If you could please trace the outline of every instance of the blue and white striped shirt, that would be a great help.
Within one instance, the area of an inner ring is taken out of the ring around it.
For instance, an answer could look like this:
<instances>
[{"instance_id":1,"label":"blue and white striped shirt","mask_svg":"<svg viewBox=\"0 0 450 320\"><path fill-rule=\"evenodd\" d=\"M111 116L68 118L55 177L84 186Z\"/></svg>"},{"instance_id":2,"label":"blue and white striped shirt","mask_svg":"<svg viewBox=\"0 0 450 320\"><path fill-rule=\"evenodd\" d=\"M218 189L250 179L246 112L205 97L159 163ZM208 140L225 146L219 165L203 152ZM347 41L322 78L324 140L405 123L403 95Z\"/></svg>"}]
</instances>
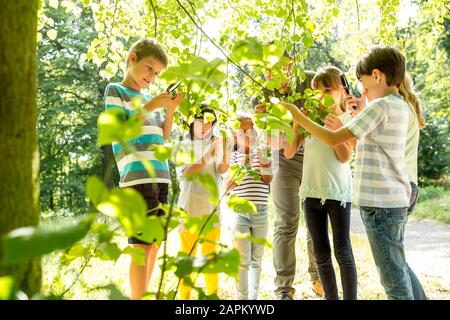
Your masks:
<instances>
[{"instance_id":1,"label":"blue and white striped shirt","mask_svg":"<svg viewBox=\"0 0 450 320\"><path fill-rule=\"evenodd\" d=\"M154 157L153 151L149 151L149 147L153 145L164 145L163 127L163 117L159 111L154 111L148 114L148 118L142 123L142 135L126 142L133 147L135 152L128 153L123 149L119 143L112 143L112 148L120 176L119 187L128 187L134 185L149 183L170 183L170 177L167 162L161 162ZM127 120L135 111L132 106L132 100L137 97L141 99L142 106L153 97L125 87L118 83L111 83L106 87L105 94L105 106L106 110L116 109L123 111ZM155 176L150 176L143 164L144 161L149 161L155 171Z\"/></svg>"}]
</instances>

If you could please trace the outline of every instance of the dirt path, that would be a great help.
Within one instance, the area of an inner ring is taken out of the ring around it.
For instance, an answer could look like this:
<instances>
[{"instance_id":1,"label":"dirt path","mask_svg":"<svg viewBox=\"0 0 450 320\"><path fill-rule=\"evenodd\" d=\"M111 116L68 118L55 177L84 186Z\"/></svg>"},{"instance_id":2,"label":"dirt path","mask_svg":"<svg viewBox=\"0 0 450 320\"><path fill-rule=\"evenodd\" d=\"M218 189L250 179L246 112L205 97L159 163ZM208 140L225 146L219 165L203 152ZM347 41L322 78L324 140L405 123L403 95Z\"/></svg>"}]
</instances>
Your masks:
<instances>
[{"instance_id":1,"label":"dirt path","mask_svg":"<svg viewBox=\"0 0 450 320\"><path fill-rule=\"evenodd\" d=\"M408 262L411 267L423 282L427 282L424 286L435 287L438 293L434 298L443 299L450 299L450 226L431 221L421 220L417 220L412 217L408 222L405 235L406 257ZM352 224L351 229L353 233L365 234L365 229L358 210L352 210Z\"/></svg>"}]
</instances>

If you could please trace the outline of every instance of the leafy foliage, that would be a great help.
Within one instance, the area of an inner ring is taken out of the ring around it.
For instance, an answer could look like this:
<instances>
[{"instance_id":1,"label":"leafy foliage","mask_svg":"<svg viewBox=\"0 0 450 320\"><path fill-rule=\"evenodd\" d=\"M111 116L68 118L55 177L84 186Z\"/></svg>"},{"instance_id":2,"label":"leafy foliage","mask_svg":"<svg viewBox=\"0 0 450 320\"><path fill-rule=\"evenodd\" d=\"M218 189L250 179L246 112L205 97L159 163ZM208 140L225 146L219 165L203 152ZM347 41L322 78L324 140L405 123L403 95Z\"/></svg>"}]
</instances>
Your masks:
<instances>
[{"instance_id":1,"label":"leafy foliage","mask_svg":"<svg viewBox=\"0 0 450 320\"><path fill-rule=\"evenodd\" d=\"M38 126L41 156L41 206L44 211L65 208L93 213L84 222L59 231L36 228L17 229L2 239L2 263L15 263L57 250L61 251L61 268L70 268L75 261L82 261L80 274L93 258L115 261L124 253L140 265L144 262L144 251L129 246L119 248L117 229L111 229L111 220L128 236L135 236L145 241L161 243L181 222L192 232L198 233L200 242L206 240L201 236L210 231L218 219L214 211L204 218L192 218L175 205L179 190L174 167L189 160L176 138L152 150L160 161L169 160L171 164L172 187L169 204L160 207L166 212L166 217L148 217L146 204L141 195L132 189L112 188L95 176L104 175L108 181L111 169L101 159L98 146L107 146L115 140L128 149L127 142L141 134L138 114L127 119L113 111L103 112L103 92L107 82L119 80L124 74L126 50L134 41L142 37L155 37L166 49L171 63L156 85L148 89L152 93L160 92L172 81L182 81L181 90L185 97L175 116L175 132L180 135L186 130L186 125L199 110L199 103L208 100L222 122L232 122L237 110L250 110L249 96L260 95L263 88L275 94L287 80L292 89L305 77L304 68L315 69L331 62L346 71L368 47L375 43L400 44L408 58L408 69L413 75L428 116L429 124L422 134L419 169L421 175L432 178L448 173L448 127L450 99L448 93L450 77L442 67L448 61L449 15L449 2L436 0L417 3L423 11L405 27L395 29L400 1L378 0L362 6L360 1L344 1L320 0L309 3L304 0L281 3L275 7L270 0L247 1L231 0L207 1L138 1L86 0L82 2L49 0L43 2L38 34L39 72L39 117ZM167 281L165 272L171 270L197 291L200 299L212 299L186 277L194 273L223 273L236 278L239 261L238 251L226 248L210 256L195 257L180 253L175 257L167 256L164 244L159 291L148 295L161 299L175 299L178 288ZM266 131L281 130L289 141L293 138L290 116L279 105L280 99L273 94L266 103L267 112L254 117L256 125ZM303 94L309 117L320 124L334 101L319 91L306 90ZM211 202L218 205L224 199L218 197L218 188L211 176L196 173L189 178L199 182L208 190ZM227 204L235 212L256 213L255 204L231 195ZM6 276L0 279L0 299L17 298L18 288ZM256 176L249 166L234 165L229 170L237 183L247 174ZM108 290L110 299L124 299L123 294L112 284L91 290ZM294 56L292 74L286 74L286 67L291 61L282 55L286 52ZM292 90L293 94L281 99L291 103L301 97ZM45 298L63 297L73 286L69 286L65 291ZM248 237L251 241L268 244L264 240ZM368 21L374 11L379 13L374 21Z\"/></svg>"}]
</instances>

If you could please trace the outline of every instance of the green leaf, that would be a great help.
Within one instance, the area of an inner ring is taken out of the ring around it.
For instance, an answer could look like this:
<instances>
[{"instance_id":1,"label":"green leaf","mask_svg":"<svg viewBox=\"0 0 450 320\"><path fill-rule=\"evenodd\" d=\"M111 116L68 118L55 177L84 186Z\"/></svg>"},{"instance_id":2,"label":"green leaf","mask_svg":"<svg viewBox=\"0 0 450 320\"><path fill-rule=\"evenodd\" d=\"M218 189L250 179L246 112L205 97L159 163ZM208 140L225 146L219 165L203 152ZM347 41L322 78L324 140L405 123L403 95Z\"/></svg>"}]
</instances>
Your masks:
<instances>
[{"instance_id":1,"label":"green leaf","mask_svg":"<svg viewBox=\"0 0 450 320\"><path fill-rule=\"evenodd\" d=\"M323 99L322 103L324 107L328 108L335 105L335 102L332 96L328 94L325 94L323 98Z\"/></svg>"},{"instance_id":2,"label":"green leaf","mask_svg":"<svg viewBox=\"0 0 450 320\"><path fill-rule=\"evenodd\" d=\"M179 278L183 278L188 275L192 273L194 270L193 265L194 257L191 257L187 255L187 254L183 252L179 252L178 256L175 260L174 265L176 268L175 275Z\"/></svg>"},{"instance_id":3,"label":"green leaf","mask_svg":"<svg viewBox=\"0 0 450 320\"><path fill-rule=\"evenodd\" d=\"M17 289L16 284L12 276L5 276L4 277L0 277L0 300L14 300L16 297Z\"/></svg>"},{"instance_id":4,"label":"green leaf","mask_svg":"<svg viewBox=\"0 0 450 320\"><path fill-rule=\"evenodd\" d=\"M117 110L113 109L101 113L98 118L98 137L97 144L98 146L110 144L114 142L119 142L123 143L132 139L139 137L142 133L142 124L137 114L132 115L127 121L125 114L122 110Z\"/></svg>"},{"instance_id":5,"label":"green leaf","mask_svg":"<svg viewBox=\"0 0 450 320\"><path fill-rule=\"evenodd\" d=\"M139 234L138 233L135 237L141 240L150 243L156 242L154 243L158 244L165 239L165 232L163 223L162 218L155 216L150 216L145 219L144 224Z\"/></svg>"},{"instance_id":6,"label":"green leaf","mask_svg":"<svg viewBox=\"0 0 450 320\"><path fill-rule=\"evenodd\" d=\"M188 214L184 220L183 225L188 229L190 233L195 234L199 234L200 231L205 224L202 234L205 235L212 231L215 227L216 229L219 222L219 218L218 214L214 214L209 218L208 222L206 222L209 216L210 215L205 215L201 217L194 217L189 215Z\"/></svg>"},{"instance_id":7,"label":"green leaf","mask_svg":"<svg viewBox=\"0 0 450 320\"><path fill-rule=\"evenodd\" d=\"M108 227L109 225L105 223L106 224L102 224L98 223L97 224L93 224L91 227L91 230L93 233L98 235L98 240L100 243L103 242L109 242L112 238L114 236L114 232L110 230L109 229Z\"/></svg>"},{"instance_id":8,"label":"green leaf","mask_svg":"<svg viewBox=\"0 0 450 320\"><path fill-rule=\"evenodd\" d=\"M180 278L184 278L189 285L193 286L192 281L188 278L185 277L193 272L206 273L224 273L236 279L238 272L240 258L239 253L235 248L229 251L211 254L207 256L200 256L196 257L190 256L183 252L179 252L179 253L173 264L176 268L175 274Z\"/></svg>"},{"instance_id":9,"label":"green leaf","mask_svg":"<svg viewBox=\"0 0 450 320\"><path fill-rule=\"evenodd\" d=\"M307 48L311 47L314 43L314 39L311 34L312 33L305 33L303 36L303 42L306 48Z\"/></svg>"},{"instance_id":10,"label":"green leaf","mask_svg":"<svg viewBox=\"0 0 450 320\"><path fill-rule=\"evenodd\" d=\"M208 256L201 256L194 259L193 265L196 271L201 271L201 273L224 273L230 276L230 277L237 278L240 258L239 252L235 248L226 252L222 252Z\"/></svg>"},{"instance_id":11,"label":"green leaf","mask_svg":"<svg viewBox=\"0 0 450 320\"><path fill-rule=\"evenodd\" d=\"M101 286L97 287L92 290L107 290L108 292L108 296L109 300L129 300L129 298L124 295L118 287L114 284L107 284L109 285Z\"/></svg>"},{"instance_id":12,"label":"green leaf","mask_svg":"<svg viewBox=\"0 0 450 320\"><path fill-rule=\"evenodd\" d=\"M105 261L106 261L110 260L115 261L121 256L122 252L120 248L114 243L100 243L98 247L99 252L97 256L101 259Z\"/></svg>"},{"instance_id":13,"label":"green leaf","mask_svg":"<svg viewBox=\"0 0 450 320\"><path fill-rule=\"evenodd\" d=\"M156 159L162 162L167 161L165 160L170 160L172 155L172 146L166 145L152 145L149 149L149 150L154 152L154 155Z\"/></svg>"},{"instance_id":14,"label":"green leaf","mask_svg":"<svg viewBox=\"0 0 450 320\"><path fill-rule=\"evenodd\" d=\"M3 252L2 263L9 265L24 262L36 257L44 255L59 249L64 249L83 238L88 233L92 219L88 219L76 225L71 226L58 230L50 230L40 227L25 227L13 230L5 235L2 240Z\"/></svg>"},{"instance_id":15,"label":"green leaf","mask_svg":"<svg viewBox=\"0 0 450 320\"><path fill-rule=\"evenodd\" d=\"M227 203L228 206L233 212L238 213L249 213L256 214L257 212L256 207L254 203L246 199L241 198L236 195L231 195Z\"/></svg>"},{"instance_id":16,"label":"green leaf","mask_svg":"<svg viewBox=\"0 0 450 320\"><path fill-rule=\"evenodd\" d=\"M246 65L244 64L260 65L264 65L263 54L263 48L256 38L249 37L249 38L244 39L237 41L234 47L230 56L232 60L239 64Z\"/></svg>"},{"instance_id":17,"label":"green leaf","mask_svg":"<svg viewBox=\"0 0 450 320\"><path fill-rule=\"evenodd\" d=\"M83 257L87 257L90 252L90 248L85 246L82 242L79 242L75 244L68 250L68 252L60 256L60 263L65 266L70 266L71 262L78 258Z\"/></svg>"},{"instance_id":18,"label":"green leaf","mask_svg":"<svg viewBox=\"0 0 450 320\"><path fill-rule=\"evenodd\" d=\"M142 196L139 192L131 188L113 188L107 199L101 202L97 206L97 210L106 215L117 219L123 228L127 237L135 236L143 226L147 211L147 205Z\"/></svg>"},{"instance_id":19,"label":"green leaf","mask_svg":"<svg viewBox=\"0 0 450 320\"><path fill-rule=\"evenodd\" d=\"M263 47L263 59L270 67L276 64L280 59L283 55L285 50L284 42L279 40L275 40L270 44Z\"/></svg>"},{"instance_id":20,"label":"green leaf","mask_svg":"<svg viewBox=\"0 0 450 320\"><path fill-rule=\"evenodd\" d=\"M208 192L208 200L211 204L216 205L218 204L219 198L219 189L218 191L217 181L213 178L211 174L205 173L194 173L190 174L185 175L185 180L199 182Z\"/></svg>"},{"instance_id":21,"label":"green leaf","mask_svg":"<svg viewBox=\"0 0 450 320\"><path fill-rule=\"evenodd\" d=\"M109 191L105 184L98 177L94 176L90 176L87 180L86 185L86 192L88 197L94 205L95 206L100 202L105 200L108 196Z\"/></svg>"},{"instance_id":22,"label":"green leaf","mask_svg":"<svg viewBox=\"0 0 450 320\"><path fill-rule=\"evenodd\" d=\"M130 255L131 258L134 263L138 265L144 265L145 263L145 252L143 248L134 248L130 246L127 246L123 251L124 254L126 254Z\"/></svg>"},{"instance_id":23,"label":"green leaf","mask_svg":"<svg viewBox=\"0 0 450 320\"><path fill-rule=\"evenodd\" d=\"M291 38L291 39L293 42L297 42L301 41L302 38L301 37L299 34L294 34Z\"/></svg>"},{"instance_id":24,"label":"green leaf","mask_svg":"<svg viewBox=\"0 0 450 320\"><path fill-rule=\"evenodd\" d=\"M205 112L204 115L204 122L212 122L216 119L215 118L214 114L207 112Z\"/></svg>"}]
</instances>

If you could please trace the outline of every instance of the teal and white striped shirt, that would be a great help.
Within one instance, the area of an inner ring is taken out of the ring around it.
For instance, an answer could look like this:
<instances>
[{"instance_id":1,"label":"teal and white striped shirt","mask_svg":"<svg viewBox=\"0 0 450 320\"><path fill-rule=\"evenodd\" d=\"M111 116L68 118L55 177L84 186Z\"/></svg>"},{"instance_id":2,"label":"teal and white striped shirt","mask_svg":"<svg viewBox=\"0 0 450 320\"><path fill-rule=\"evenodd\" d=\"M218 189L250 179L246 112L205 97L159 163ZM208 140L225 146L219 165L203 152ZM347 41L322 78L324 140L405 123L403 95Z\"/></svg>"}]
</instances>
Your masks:
<instances>
[{"instance_id":1,"label":"teal and white striped shirt","mask_svg":"<svg viewBox=\"0 0 450 320\"><path fill-rule=\"evenodd\" d=\"M148 114L148 118L142 123L142 135L127 142L131 146L133 147L135 152L129 154L123 149L119 143L113 143L112 148L120 176L119 187L128 187L134 185L149 183L170 183L170 177L167 162L161 162L154 157L153 151L149 151L149 147L153 145L160 145L164 144L163 127L163 117L159 111L154 111ZM152 98L150 95L144 94L128 88L118 83L111 83L107 85L105 92L105 104L106 110L117 109L123 111L127 120L135 111L132 107L132 99L139 97L142 101L142 105ZM155 176L150 176L141 161L149 161L155 172Z\"/></svg>"},{"instance_id":2,"label":"teal and white striped shirt","mask_svg":"<svg viewBox=\"0 0 450 320\"><path fill-rule=\"evenodd\" d=\"M361 113L345 125L355 136L358 140L356 155L353 185L354 194L353 201L360 206L383 208L396 208L409 206L411 190L406 167L405 152L408 122L408 106L399 95L390 94L382 98L376 99L366 106Z\"/></svg>"}]
</instances>

